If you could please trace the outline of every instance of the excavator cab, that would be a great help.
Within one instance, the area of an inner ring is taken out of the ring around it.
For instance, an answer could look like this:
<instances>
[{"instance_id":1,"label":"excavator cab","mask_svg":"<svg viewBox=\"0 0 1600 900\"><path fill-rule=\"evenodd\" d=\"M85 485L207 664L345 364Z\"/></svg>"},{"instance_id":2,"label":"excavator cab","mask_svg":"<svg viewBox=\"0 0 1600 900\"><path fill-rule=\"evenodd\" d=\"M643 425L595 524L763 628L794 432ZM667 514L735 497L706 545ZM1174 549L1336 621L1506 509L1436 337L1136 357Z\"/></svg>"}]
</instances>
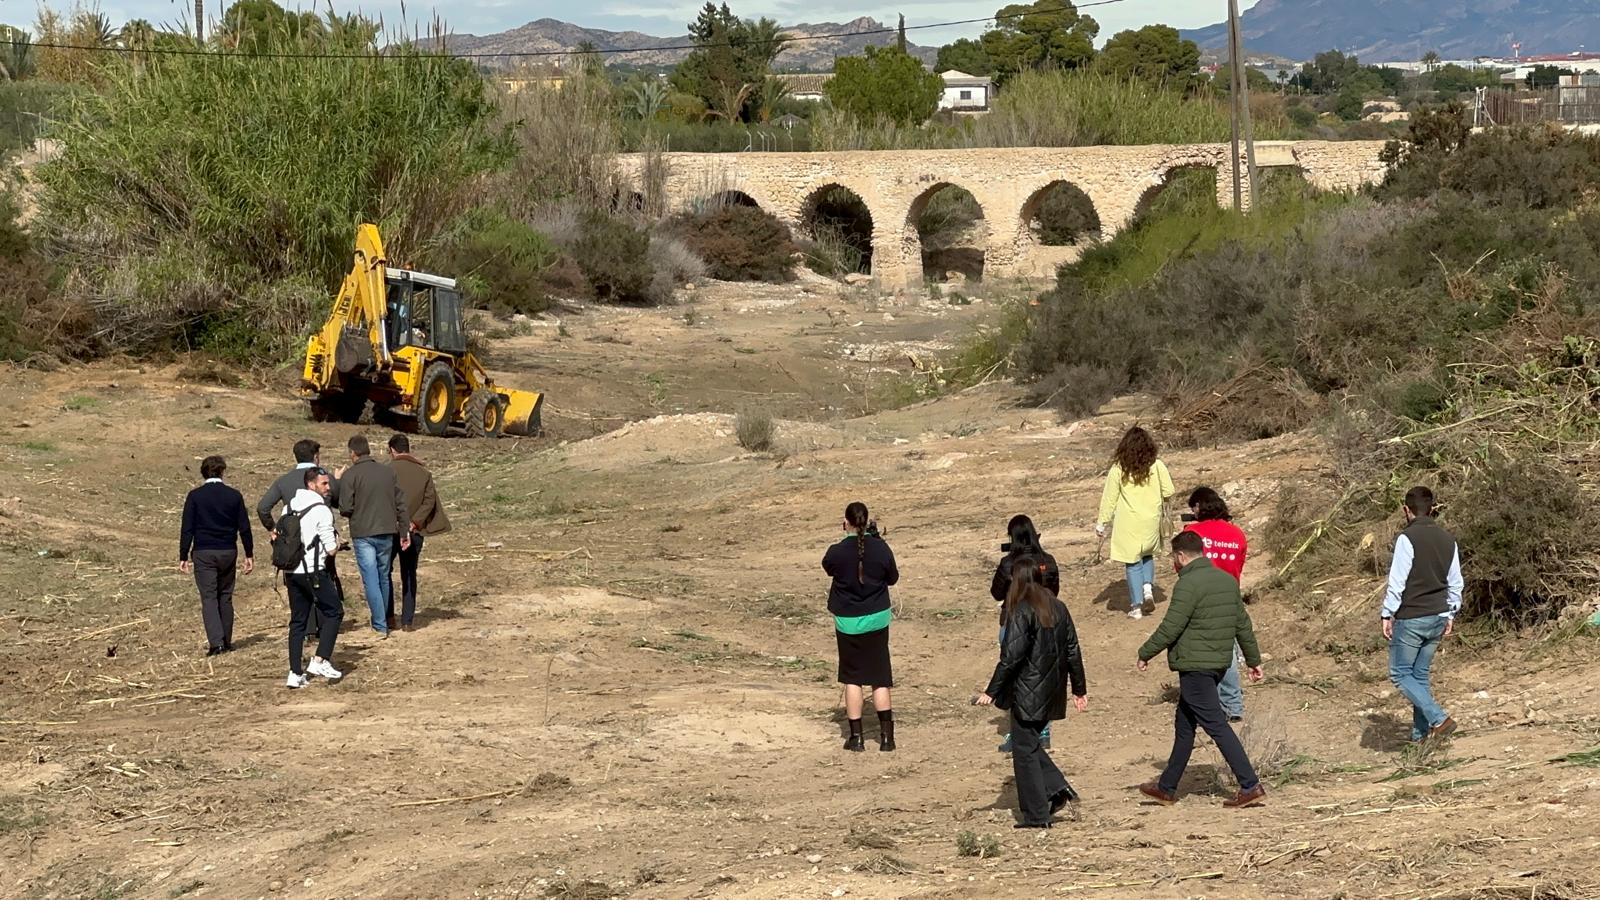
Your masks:
<instances>
[{"instance_id":1,"label":"excavator cab","mask_svg":"<svg viewBox=\"0 0 1600 900\"><path fill-rule=\"evenodd\" d=\"M329 318L309 339L300 392L316 420L356 422L370 403L376 423L440 436L457 427L472 436L535 435L541 432L542 393L498 386L468 346L463 323L463 301L453 278L388 266L376 226L365 223L358 228L353 265L333 303Z\"/></svg>"},{"instance_id":2,"label":"excavator cab","mask_svg":"<svg viewBox=\"0 0 1600 900\"><path fill-rule=\"evenodd\" d=\"M462 300L453 280L409 270L387 269L385 277L387 301L386 323L391 348L415 347L452 354L464 354L467 348L463 322Z\"/></svg>"}]
</instances>

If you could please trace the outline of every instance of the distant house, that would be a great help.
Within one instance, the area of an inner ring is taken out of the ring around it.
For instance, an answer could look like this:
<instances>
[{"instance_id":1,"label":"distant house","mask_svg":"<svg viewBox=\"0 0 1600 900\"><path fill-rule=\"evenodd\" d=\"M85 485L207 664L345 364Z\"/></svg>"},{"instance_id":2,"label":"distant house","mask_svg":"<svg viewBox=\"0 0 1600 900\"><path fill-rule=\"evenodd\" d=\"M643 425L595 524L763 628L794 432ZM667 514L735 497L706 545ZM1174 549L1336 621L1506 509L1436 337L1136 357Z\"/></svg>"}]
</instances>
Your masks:
<instances>
[{"instance_id":1,"label":"distant house","mask_svg":"<svg viewBox=\"0 0 1600 900\"><path fill-rule=\"evenodd\" d=\"M816 74L810 73L780 73L773 76L788 87L790 99L803 101L820 102L824 100L824 89L826 84L833 77L831 73Z\"/></svg>"},{"instance_id":2,"label":"distant house","mask_svg":"<svg viewBox=\"0 0 1600 900\"><path fill-rule=\"evenodd\" d=\"M939 75L944 82L944 91L937 107L942 110L951 110L957 113L978 113L987 112L992 101L995 89L993 82L987 77L972 76L957 70L949 70Z\"/></svg>"},{"instance_id":3,"label":"distant house","mask_svg":"<svg viewBox=\"0 0 1600 900\"><path fill-rule=\"evenodd\" d=\"M790 129L805 124L805 119L791 113L780 116L772 120L770 124L774 126Z\"/></svg>"}]
</instances>

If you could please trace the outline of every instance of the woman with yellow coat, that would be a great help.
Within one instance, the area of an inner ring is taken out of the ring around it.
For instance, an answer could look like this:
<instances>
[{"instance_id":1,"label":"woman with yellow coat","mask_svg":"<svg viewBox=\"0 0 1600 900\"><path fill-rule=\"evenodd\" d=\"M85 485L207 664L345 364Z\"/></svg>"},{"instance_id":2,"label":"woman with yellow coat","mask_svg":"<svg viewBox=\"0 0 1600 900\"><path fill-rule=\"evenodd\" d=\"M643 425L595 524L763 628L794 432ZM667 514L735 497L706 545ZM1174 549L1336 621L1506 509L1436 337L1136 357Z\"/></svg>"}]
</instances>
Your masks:
<instances>
[{"instance_id":1,"label":"woman with yellow coat","mask_svg":"<svg viewBox=\"0 0 1600 900\"><path fill-rule=\"evenodd\" d=\"M1166 465L1159 459L1155 442L1145 429L1135 425L1124 434L1113 456L1113 463L1107 475L1095 531L1103 543L1109 529L1111 533L1110 559L1124 564L1130 599L1130 618L1143 618L1143 607L1153 600L1154 554L1161 541L1161 521L1165 501L1176 492Z\"/></svg>"}]
</instances>

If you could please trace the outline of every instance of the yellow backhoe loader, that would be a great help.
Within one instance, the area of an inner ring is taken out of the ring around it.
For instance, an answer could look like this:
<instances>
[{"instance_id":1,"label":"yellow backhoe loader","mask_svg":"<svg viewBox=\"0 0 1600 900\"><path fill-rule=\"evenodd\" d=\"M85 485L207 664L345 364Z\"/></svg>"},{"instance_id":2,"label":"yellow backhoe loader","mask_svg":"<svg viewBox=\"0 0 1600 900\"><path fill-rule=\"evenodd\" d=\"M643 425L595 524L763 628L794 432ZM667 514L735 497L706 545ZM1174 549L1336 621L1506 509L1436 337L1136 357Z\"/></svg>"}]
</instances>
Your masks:
<instances>
[{"instance_id":1,"label":"yellow backhoe loader","mask_svg":"<svg viewBox=\"0 0 1600 900\"><path fill-rule=\"evenodd\" d=\"M531 435L540 433L543 393L499 387L468 348L463 326L461 297L453 279L388 266L377 226L362 223L357 230L353 267L343 283L326 322L309 340L300 392L317 421L356 422L371 401L375 421L382 425L440 436L457 426L471 436Z\"/></svg>"}]
</instances>

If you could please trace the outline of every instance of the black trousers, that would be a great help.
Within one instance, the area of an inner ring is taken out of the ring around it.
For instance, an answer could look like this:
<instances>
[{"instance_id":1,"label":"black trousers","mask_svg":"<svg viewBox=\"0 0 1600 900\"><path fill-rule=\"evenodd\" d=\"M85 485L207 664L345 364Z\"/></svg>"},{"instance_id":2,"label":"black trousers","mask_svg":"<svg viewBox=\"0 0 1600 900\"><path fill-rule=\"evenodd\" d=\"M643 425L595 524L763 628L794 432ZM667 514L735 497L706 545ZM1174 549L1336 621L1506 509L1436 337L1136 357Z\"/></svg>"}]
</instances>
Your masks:
<instances>
[{"instance_id":1,"label":"black trousers","mask_svg":"<svg viewBox=\"0 0 1600 900\"><path fill-rule=\"evenodd\" d=\"M326 559L327 574L333 581L341 610L344 602L344 594L341 581L336 570L336 557L331 556ZM314 604L310 615L307 634L319 635L321 631L321 615Z\"/></svg>"},{"instance_id":2,"label":"black trousers","mask_svg":"<svg viewBox=\"0 0 1600 900\"><path fill-rule=\"evenodd\" d=\"M401 617L396 619L394 605L395 592L391 591L390 605L387 611L387 620L392 628L397 621L402 625L410 626L413 622L416 607L417 587L417 569L424 542L424 535L414 531L410 536L410 548L402 549L396 544L401 580Z\"/></svg>"},{"instance_id":3,"label":"black trousers","mask_svg":"<svg viewBox=\"0 0 1600 900\"><path fill-rule=\"evenodd\" d=\"M331 575L324 572L315 574L289 574L286 579L291 612L289 625L288 650L290 669L294 674L303 674L302 657L308 622L313 612L318 613L320 618L316 656L330 661L344 611L337 587Z\"/></svg>"},{"instance_id":4,"label":"black trousers","mask_svg":"<svg viewBox=\"0 0 1600 900\"><path fill-rule=\"evenodd\" d=\"M1042 745L1042 731L1049 725L1049 721L1023 721L1013 715L1011 725L1012 757L1022 825L1038 825L1050 822L1050 798L1067 788L1067 782Z\"/></svg>"},{"instance_id":5,"label":"black trousers","mask_svg":"<svg viewBox=\"0 0 1600 900\"><path fill-rule=\"evenodd\" d=\"M1234 775L1241 790L1248 791L1259 784L1259 778L1221 708L1217 686L1226 672L1221 670L1212 672L1179 672L1180 697L1176 712L1174 743L1168 763L1158 782L1162 790L1174 795L1192 754L1197 726L1204 729L1219 749Z\"/></svg>"},{"instance_id":6,"label":"black trousers","mask_svg":"<svg viewBox=\"0 0 1600 900\"><path fill-rule=\"evenodd\" d=\"M194 577L200 594L202 617L209 647L218 649L231 644L234 622L233 595L236 577L237 550L195 550L191 557Z\"/></svg>"}]
</instances>

